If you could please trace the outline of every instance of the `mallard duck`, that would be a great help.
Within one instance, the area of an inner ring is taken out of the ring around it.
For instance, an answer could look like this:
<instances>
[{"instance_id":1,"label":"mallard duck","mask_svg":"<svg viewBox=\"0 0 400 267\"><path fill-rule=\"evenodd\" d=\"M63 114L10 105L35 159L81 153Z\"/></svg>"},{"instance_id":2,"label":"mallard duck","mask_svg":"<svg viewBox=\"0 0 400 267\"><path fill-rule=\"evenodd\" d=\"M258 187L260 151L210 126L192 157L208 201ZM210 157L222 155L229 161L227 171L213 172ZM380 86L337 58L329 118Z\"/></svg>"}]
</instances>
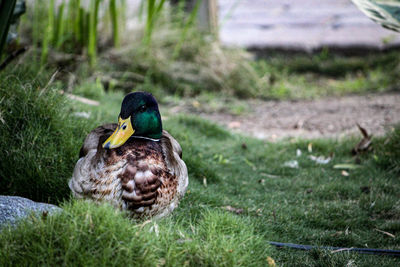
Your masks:
<instances>
[{"instance_id":1,"label":"mallard duck","mask_svg":"<svg viewBox=\"0 0 400 267\"><path fill-rule=\"evenodd\" d=\"M163 217L174 210L185 193L188 185L188 175L186 166L182 158L182 151L178 142L166 131L162 129L162 121L156 100L150 93L142 92L134 92L125 96L122 102L121 109L118 119L118 123L102 125L91 131L86 138L80 151L79 159L74 169L73 175L69 182L69 186L76 198L85 198L97 201L106 201L123 210L127 210L133 218Z\"/></svg>"}]
</instances>

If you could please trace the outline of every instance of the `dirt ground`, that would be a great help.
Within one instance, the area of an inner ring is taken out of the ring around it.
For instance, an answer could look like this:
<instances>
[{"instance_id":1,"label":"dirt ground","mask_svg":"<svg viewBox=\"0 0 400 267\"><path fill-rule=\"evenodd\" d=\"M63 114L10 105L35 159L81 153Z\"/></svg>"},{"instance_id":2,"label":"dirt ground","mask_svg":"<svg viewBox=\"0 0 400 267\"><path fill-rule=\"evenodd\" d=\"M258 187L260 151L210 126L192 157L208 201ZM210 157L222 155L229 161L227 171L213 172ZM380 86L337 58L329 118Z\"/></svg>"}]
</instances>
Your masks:
<instances>
[{"instance_id":1,"label":"dirt ground","mask_svg":"<svg viewBox=\"0 0 400 267\"><path fill-rule=\"evenodd\" d=\"M213 113L196 113L204 118L211 120L232 130L247 135L271 141L275 141L284 138L292 137L308 139L325 137L334 138L339 138L355 134L360 135L359 131L357 127L357 123L368 131L368 133L376 136L383 135L388 128L392 125L400 122L400 93L392 93L390 94L379 94L359 96L349 96L337 98L329 98L312 101L263 101L251 100L248 104L251 110L246 114L237 116L221 112Z\"/></svg>"}]
</instances>

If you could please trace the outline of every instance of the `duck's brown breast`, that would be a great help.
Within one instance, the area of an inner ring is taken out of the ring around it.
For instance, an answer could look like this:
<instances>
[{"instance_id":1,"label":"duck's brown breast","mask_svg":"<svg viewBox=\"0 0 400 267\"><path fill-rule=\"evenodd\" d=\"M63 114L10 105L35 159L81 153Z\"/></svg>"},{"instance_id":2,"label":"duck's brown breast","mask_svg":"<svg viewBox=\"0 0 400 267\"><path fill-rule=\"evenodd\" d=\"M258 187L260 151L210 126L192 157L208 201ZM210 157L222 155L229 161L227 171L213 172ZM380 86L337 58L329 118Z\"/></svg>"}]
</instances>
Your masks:
<instances>
[{"instance_id":1,"label":"duck's brown breast","mask_svg":"<svg viewBox=\"0 0 400 267\"><path fill-rule=\"evenodd\" d=\"M175 176L171 174L167 167L162 149L161 142L137 138L131 138L122 146L115 149L105 151L106 155L106 165L111 166L122 161L126 161L126 168L117 176L120 180L121 186L121 203L122 208L131 211L135 217L152 216L157 214L167 207L176 196L177 186L178 181Z\"/></svg>"}]
</instances>

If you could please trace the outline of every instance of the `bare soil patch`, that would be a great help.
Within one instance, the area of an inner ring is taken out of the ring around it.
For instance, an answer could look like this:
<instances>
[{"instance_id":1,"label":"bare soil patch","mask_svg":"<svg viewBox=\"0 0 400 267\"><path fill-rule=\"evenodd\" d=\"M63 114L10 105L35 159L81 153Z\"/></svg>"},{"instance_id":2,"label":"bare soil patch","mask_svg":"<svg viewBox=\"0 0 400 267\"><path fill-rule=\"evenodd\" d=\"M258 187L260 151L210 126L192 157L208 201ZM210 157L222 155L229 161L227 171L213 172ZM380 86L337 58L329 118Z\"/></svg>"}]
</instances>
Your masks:
<instances>
[{"instance_id":1,"label":"bare soil patch","mask_svg":"<svg viewBox=\"0 0 400 267\"><path fill-rule=\"evenodd\" d=\"M265 101L251 100L247 103L250 107L250 112L243 115L234 115L223 112L207 113L195 113L206 119L208 119L235 131L247 135L271 141L294 137L307 139L312 138L339 138L355 134L360 135L359 131L357 127L357 123L364 128L371 134L375 136L383 135L388 128L392 125L400 122L400 93L391 93L389 94L378 94L359 96L350 96L335 98L334 97L311 101ZM193 113L193 109L186 110Z\"/></svg>"}]
</instances>

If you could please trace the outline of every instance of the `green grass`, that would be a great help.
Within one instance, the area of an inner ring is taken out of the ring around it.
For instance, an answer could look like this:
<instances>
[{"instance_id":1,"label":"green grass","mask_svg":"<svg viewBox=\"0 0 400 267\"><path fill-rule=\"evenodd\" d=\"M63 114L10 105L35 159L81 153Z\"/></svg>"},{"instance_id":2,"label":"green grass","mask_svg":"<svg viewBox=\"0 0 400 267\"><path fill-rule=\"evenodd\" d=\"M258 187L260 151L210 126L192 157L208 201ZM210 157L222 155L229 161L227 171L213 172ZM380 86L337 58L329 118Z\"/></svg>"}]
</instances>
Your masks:
<instances>
[{"instance_id":1,"label":"green grass","mask_svg":"<svg viewBox=\"0 0 400 267\"><path fill-rule=\"evenodd\" d=\"M210 266L214 265L227 266L259 266L265 263L265 255L270 252L270 248L264 242L263 238L254 233L253 226L249 218L242 218L222 211L199 208L196 214L187 215L183 214L160 221L135 224L124 214L107 205L98 205L88 202L81 201L63 205L64 212L44 219L33 218L22 223L17 230L5 229L0 237L0 266L52 265L91 266L119 266L123 265L156 266L164 265L168 266L199 265Z\"/></svg>"},{"instance_id":2,"label":"green grass","mask_svg":"<svg viewBox=\"0 0 400 267\"><path fill-rule=\"evenodd\" d=\"M162 101L167 96L191 97L207 104L210 98L219 104L224 103L224 98L237 99L255 98L260 99L313 99L332 96L343 96L352 94L381 93L399 90L400 85L399 70L400 51L396 51L367 54L363 55L343 56L327 52L313 55L292 55L276 53L271 53L268 58L252 60L242 50L221 48L214 42L206 41L204 36L200 36L191 30L188 34L188 39L182 46L178 56L173 56L175 45L179 40L182 29L167 24L156 30L150 53L142 47L141 39L137 38L130 41L129 46L134 49L127 48L121 51L113 51L111 55L105 53L99 60L96 75L108 84L112 83L112 88L126 92L136 89L150 91ZM85 73L83 64L76 72ZM156 34L165 31L165 35ZM228 104L221 108L230 108Z\"/></svg>"},{"instance_id":3,"label":"green grass","mask_svg":"<svg viewBox=\"0 0 400 267\"><path fill-rule=\"evenodd\" d=\"M399 249L400 223L400 181L397 174L378 167L373 153L362 156L360 168L349 171L350 176L343 176L340 170L332 168L336 164L354 162L350 150L358 140L298 140L270 143L234 134L199 118L190 116L178 116L164 120L164 125L182 145L184 159L188 167L190 180L189 189L177 210L170 217L141 226L110 207L71 200L67 184L84 137L92 128L102 123L116 121L123 95L119 92L99 96L101 106L89 107L67 101L56 92L63 84L54 84L44 90L50 75L44 71L41 75L33 75L33 71L18 68L10 73L2 73L0 89L1 97L1 169L0 194L22 195L37 200L64 203L65 213L49 216L45 220L29 219L15 229L6 229L0 236L0 265L100 265L118 265L134 263L138 265L230 265L257 266L267 265L267 256L273 257L279 266L341 266L354 262L358 266L393 266L399 263L399 259L343 253L333 254L319 250L304 252L283 249L278 250L269 246L267 241L274 241L333 246ZM329 155L333 153L334 157L327 165L319 165L309 159L309 155ZM299 160L299 169L293 169L282 166L287 160ZM90 119L76 118L72 114L77 111L90 111ZM231 214L222 207L229 206L244 209L242 214ZM395 234L395 239L380 232L375 229ZM310 141L313 145L313 153L306 152ZM296 158L296 148L303 151L302 156ZM155 231L154 224L158 225L158 237ZM382 144L383 140L375 140L375 144ZM370 192L361 189L367 186Z\"/></svg>"},{"instance_id":4,"label":"green grass","mask_svg":"<svg viewBox=\"0 0 400 267\"><path fill-rule=\"evenodd\" d=\"M348 94L356 94L391 91L392 90L398 90L400 85L400 80L397 74L400 69L399 61L400 57L399 51L394 51L382 53L376 52L365 53L361 55L344 56L329 52L329 50L324 50L320 53L311 55L297 54L293 55L276 53L269 53L267 57L252 64L261 79L259 81L261 97L281 99L310 99L328 96L340 96Z\"/></svg>"},{"instance_id":5,"label":"green grass","mask_svg":"<svg viewBox=\"0 0 400 267\"><path fill-rule=\"evenodd\" d=\"M64 198L68 197L69 191L65 184L76 161L76 156L79 151L83 139L93 125L73 116L74 108L66 103L66 99L59 94L60 84L47 85L51 75L47 72L36 74L33 66L19 68L11 72L0 72L0 79L0 144L1 148L0 153L0 194L20 195L38 201L56 203Z\"/></svg>"},{"instance_id":6,"label":"green grass","mask_svg":"<svg viewBox=\"0 0 400 267\"><path fill-rule=\"evenodd\" d=\"M393 127L387 135L385 141L381 143L380 147L378 149L375 157L379 165L384 168L395 173L400 174L400 125Z\"/></svg>"},{"instance_id":7,"label":"green grass","mask_svg":"<svg viewBox=\"0 0 400 267\"><path fill-rule=\"evenodd\" d=\"M92 67L86 62L68 63L49 59L47 64L55 64L54 68L65 68L76 75L80 84L85 84L88 71L94 80L98 79L104 83L104 87L128 92L133 89L150 91L161 100L167 94L189 97L197 97L208 94L241 98L282 99L314 99L319 97L382 92L397 90L400 85L399 66L400 53L398 49L388 52L359 52L359 55L343 56L325 49L320 53L309 55L265 52L264 58L255 60L243 50L222 48L213 36L199 33L193 22L196 12L187 15L179 8L168 7L163 0L149 2L147 19L143 28L130 32L119 41L117 36L126 23L123 19L116 20L116 12L123 18L125 13L116 10L115 1L110 1L108 7L104 6L105 2L91 1L91 12L79 8L79 0L69 2L64 16L47 7L43 1L28 10L27 19L21 24L22 34L27 40L32 39L35 46L42 47L42 61L46 60L47 53L61 51L78 55L88 53L91 57ZM103 11L97 21L103 21L96 32L97 10ZM114 43L119 49L110 49L111 36L114 36ZM44 21L40 14L48 11L52 14ZM124 2L117 2L117 6L122 9ZM51 37L56 44L51 45Z\"/></svg>"}]
</instances>

